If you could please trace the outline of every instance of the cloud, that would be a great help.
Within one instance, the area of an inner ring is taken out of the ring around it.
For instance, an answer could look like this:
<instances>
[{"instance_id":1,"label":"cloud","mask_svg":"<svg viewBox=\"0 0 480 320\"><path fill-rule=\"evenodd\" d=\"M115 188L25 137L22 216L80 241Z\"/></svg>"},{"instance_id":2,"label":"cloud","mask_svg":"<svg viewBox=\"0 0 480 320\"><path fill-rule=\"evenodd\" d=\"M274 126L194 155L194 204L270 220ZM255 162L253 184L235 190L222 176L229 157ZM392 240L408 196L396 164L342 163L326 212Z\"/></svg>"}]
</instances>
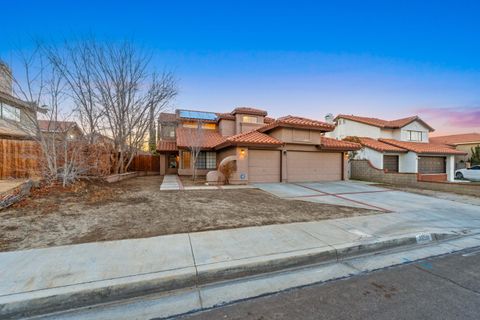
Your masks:
<instances>
[{"instance_id":1,"label":"cloud","mask_svg":"<svg viewBox=\"0 0 480 320\"><path fill-rule=\"evenodd\" d=\"M438 133L450 133L472 131L480 131L480 107L469 108L465 107L453 107L451 108L422 108L414 110L426 121L431 122L435 128L436 127Z\"/></svg>"}]
</instances>

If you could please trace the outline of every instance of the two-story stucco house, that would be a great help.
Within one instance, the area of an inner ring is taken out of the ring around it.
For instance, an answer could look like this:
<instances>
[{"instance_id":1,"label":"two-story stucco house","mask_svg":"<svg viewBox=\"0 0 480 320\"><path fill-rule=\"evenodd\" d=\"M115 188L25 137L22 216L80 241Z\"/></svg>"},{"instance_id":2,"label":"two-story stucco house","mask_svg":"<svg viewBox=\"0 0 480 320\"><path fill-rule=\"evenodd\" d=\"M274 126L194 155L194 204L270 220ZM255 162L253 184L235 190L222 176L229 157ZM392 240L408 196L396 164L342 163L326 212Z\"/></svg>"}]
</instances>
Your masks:
<instances>
[{"instance_id":1,"label":"two-story stucco house","mask_svg":"<svg viewBox=\"0 0 480 320\"><path fill-rule=\"evenodd\" d=\"M13 139L29 139L31 136L25 130L32 126L32 119L35 119L37 111L42 111L34 105L35 104L21 100L13 96L12 81L12 74L10 69L7 65L0 61L0 138Z\"/></svg>"},{"instance_id":2,"label":"two-story stucco house","mask_svg":"<svg viewBox=\"0 0 480 320\"><path fill-rule=\"evenodd\" d=\"M342 140L354 141L361 144L363 148L356 154L356 159L367 159L376 168L388 172L411 173L417 173L422 180L439 181L454 181L455 155L464 155L465 153L445 145L429 142L429 135L434 129L417 116L393 120L386 120L375 118L339 114L334 120L336 125L335 130L329 133L330 137Z\"/></svg>"},{"instance_id":3,"label":"two-story stucco house","mask_svg":"<svg viewBox=\"0 0 480 320\"><path fill-rule=\"evenodd\" d=\"M269 118L266 111L242 106L228 113L219 113L182 110L178 110L174 113L162 113L159 118L157 150L160 154L161 163L160 174L168 174L191 175L193 170L189 145L189 138L200 125L202 129L202 151L197 162L197 173L203 174L216 169L221 161L229 157L236 160L236 171L230 179L230 183L242 184L258 182L332 181L346 179L346 152L360 149L360 144L325 137L325 133L334 130L334 125L320 121L293 116L288 116L275 119Z\"/></svg>"}]
</instances>

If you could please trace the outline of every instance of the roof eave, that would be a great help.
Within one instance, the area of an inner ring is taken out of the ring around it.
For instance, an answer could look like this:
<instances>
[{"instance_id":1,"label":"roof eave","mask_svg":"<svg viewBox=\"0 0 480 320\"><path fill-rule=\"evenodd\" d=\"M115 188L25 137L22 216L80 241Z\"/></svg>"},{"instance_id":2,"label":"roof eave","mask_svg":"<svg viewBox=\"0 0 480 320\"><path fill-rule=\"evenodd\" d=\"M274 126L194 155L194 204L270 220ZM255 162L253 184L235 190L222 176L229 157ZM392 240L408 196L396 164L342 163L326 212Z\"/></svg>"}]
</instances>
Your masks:
<instances>
[{"instance_id":1,"label":"roof eave","mask_svg":"<svg viewBox=\"0 0 480 320\"><path fill-rule=\"evenodd\" d=\"M283 123L277 123L279 124L269 125L264 126L266 127L261 127L256 130L263 133L270 131L277 128L288 128L303 129L324 132L332 132L335 128L333 125L332 128L322 128L314 126L302 125L295 125Z\"/></svg>"}]
</instances>

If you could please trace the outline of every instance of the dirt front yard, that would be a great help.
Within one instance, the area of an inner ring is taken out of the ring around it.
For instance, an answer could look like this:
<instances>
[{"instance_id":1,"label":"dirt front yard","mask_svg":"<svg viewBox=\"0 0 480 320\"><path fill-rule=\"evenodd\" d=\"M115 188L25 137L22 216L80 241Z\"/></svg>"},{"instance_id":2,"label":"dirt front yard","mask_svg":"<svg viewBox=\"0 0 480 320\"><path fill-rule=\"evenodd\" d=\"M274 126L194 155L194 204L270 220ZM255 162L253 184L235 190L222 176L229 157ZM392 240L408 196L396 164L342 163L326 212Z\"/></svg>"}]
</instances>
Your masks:
<instances>
[{"instance_id":1,"label":"dirt front yard","mask_svg":"<svg viewBox=\"0 0 480 320\"><path fill-rule=\"evenodd\" d=\"M135 178L113 184L99 183L81 183L70 189L54 188L35 193L28 199L0 212L0 251L6 251L99 241L158 236L168 234L208 230L316 220L347 217L380 213L376 211L293 200L283 200L257 189L217 190L159 191L161 178L157 176Z\"/></svg>"}]
</instances>

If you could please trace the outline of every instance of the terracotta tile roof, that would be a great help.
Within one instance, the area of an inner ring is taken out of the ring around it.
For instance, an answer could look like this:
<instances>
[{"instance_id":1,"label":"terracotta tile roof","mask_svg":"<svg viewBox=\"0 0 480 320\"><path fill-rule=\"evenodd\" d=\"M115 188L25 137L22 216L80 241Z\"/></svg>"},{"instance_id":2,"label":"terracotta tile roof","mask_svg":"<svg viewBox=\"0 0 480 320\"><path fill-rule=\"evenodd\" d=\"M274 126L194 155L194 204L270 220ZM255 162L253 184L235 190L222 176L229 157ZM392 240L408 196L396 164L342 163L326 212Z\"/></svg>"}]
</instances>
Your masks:
<instances>
[{"instance_id":1,"label":"terracotta tile roof","mask_svg":"<svg viewBox=\"0 0 480 320\"><path fill-rule=\"evenodd\" d=\"M159 121L162 122L174 122L178 119L177 118L175 113L171 113L162 112L159 116Z\"/></svg>"},{"instance_id":2,"label":"terracotta tile roof","mask_svg":"<svg viewBox=\"0 0 480 320\"><path fill-rule=\"evenodd\" d=\"M270 117L265 117L264 119L264 123L267 124L269 124L275 121L275 119Z\"/></svg>"},{"instance_id":3,"label":"terracotta tile roof","mask_svg":"<svg viewBox=\"0 0 480 320\"><path fill-rule=\"evenodd\" d=\"M372 138L366 137L349 137L345 138L345 140L353 142L357 142L361 144L362 146L367 147L374 150L382 152L408 152L408 150L389 144L382 142Z\"/></svg>"},{"instance_id":4,"label":"terracotta tile roof","mask_svg":"<svg viewBox=\"0 0 480 320\"><path fill-rule=\"evenodd\" d=\"M65 132L74 127L78 127L76 123L77 122L65 121L56 121L42 120L38 120L38 124L41 131L48 132Z\"/></svg>"},{"instance_id":5,"label":"terracotta tile roof","mask_svg":"<svg viewBox=\"0 0 480 320\"><path fill-rule=\"evenodd\" d=\"M207 149L211 149L225 141L225 137L221 136L217 131L211 130L202 130L203 137L199 138L197 136L197 129L193 129L180 127L176 129L176 143L178 148L188 148L193 144L200 143L200 147Z\"/></svg>"},{"instance_id":6,"label":"terracotta tile roof","mask_svg":"<svg viewBox=\"0 0 480 320\"><path fill-rule=\"evenodd\" d=\"M232 136L226 138L226 141L218 145L217 148L222 148L227 146L236 145L252 145L271 146L275 147L283 144L282 142L275 138L260 132L256 131L252 131L243 133Z\"/></svg>"},{"instance_id":7,"label":"terracotta tile roof","mask_svg":"<svg viewBox=\"0 0 480 320\"><path fill-rule=\"evenodd\" d=\"M354 121L382 128L396 129L401 128L405 126L414 121L418 121L420 122L431 131L435 130L417 116L413 116L405 118L393 120L385 120L376 118L356 116L354 115L348 115L340 114L334 119L336 120L340 118Z\"/></svg>"},{"instance_id":8,"label":"terracotta tile roof","mask_svg":"<svg viewBox=\"0 0 480 320\"><path fill-rule=\"evenodd\" d=\"M248 107L237 107L230 113L233 115L238 114L236 113L243 114L254 115L265 116L267 115L267 111L259 109Z\"/></svg>"},{"instance_id":9,"label":"terracotta tile roof","mask_svg":"<svg viewBox=\"0 0 480 320\"><path fill-rule=\"evenodd\" d=\"M379 141L399 147L416 153L423 154L435 154L458 155L466 155L467 153L452 148L445 145L432 143L412 142L401 141L390 139L379 139Z\"/></svg>"},{"instance_id":10,"label":"terracotta tile roof","mask_svg":"<svg viewBox=\"0 0 480 320\"><path fill-rule=\"evenodd\" d=\"M157 146L157 151L161 152L172 151L177 151L178 149L175 141L158 141Z\"/></svg>"},{"instance_id":11,"label":"terracotta tile roof","mask_svg":"<svg viewBox=\"0 0 480 320\"><path fill-rule=\"evenodd\" d=\"M279 118L268 124L258 129L259 132L265 132L273 129L277 127L289 127L305 129L317 130L326 132L327 131L333 131L335 127L334 125L324 122L311 119L293 116L289 115L289 116Z\"/></svg>"},{"instance_id":12,"label":"terracotta tile roof","mask_svg":"<svg viewBox=\"0 0 480 320\"><path fill-rule=\"evenodd\" d=\"M430 142L435 143L452 145L465 144L476 143L480 143L480 133L468 133L464 134L460 134L443 136L433 137L429 138Z\"/></svg>"},{"instance_id":13,"label":"terracotta tile roof","mask_svg":"<svg viewBox=\"0 0 480 320\"><path fill-rule=\"evenodd\" d=\"M218 121L222 119L225 120L235 120L236 118L233 114L229 113L216 113L217 117L218 117Z\"/></svg>"},{"instance_id":14,"label":"terracotta tile roof","mask_svg":"<svg viewBox=\"0 0 480 320\"><path fill-rule=\"evenodd\" d=\"M322 136L320 140L320 149L327 150L337 150L348 151L357 150L361 148L360 144L348 141L339 140Z\"/></svg>"}]
</instances>

